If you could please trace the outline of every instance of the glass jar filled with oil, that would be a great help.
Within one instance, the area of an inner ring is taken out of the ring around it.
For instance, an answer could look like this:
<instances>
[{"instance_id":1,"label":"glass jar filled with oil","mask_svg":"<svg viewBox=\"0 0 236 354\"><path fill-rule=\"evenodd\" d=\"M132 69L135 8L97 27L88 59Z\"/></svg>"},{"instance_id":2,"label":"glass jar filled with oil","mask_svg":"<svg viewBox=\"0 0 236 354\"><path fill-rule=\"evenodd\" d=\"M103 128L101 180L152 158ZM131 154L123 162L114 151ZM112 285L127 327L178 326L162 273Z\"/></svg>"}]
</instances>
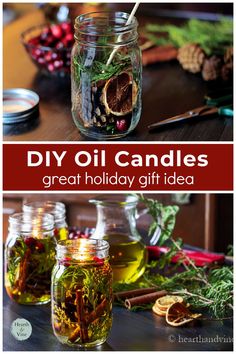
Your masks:
<instances>
[{"instance_id":1,"label":"glass jar filled with oil","mask_svg":"<svg viewBox=\"0 0 236 354\"><path fill-rule=\"evenodd\" d=\"M26 213L48 213L54 216L54 235L57 241L62 240L66 240L68 236L68 226L66 220L66 211L65 204L61 202L49 201L29 201L23 203L23 211Z\"/></svg>"},{"instance_id":2,"label":"glass jar filled with oil","mask_svg":"<svg viewBox=\"0 0 236 354\"><path fill-rule=\"evenodd\" d=\"M91 237L94 239L104 239L110 243L110 262L113 272L113 282L115 283L119 282L130 283L134 282L144 273L147 260L147 255L146 248L136 227L137 205L138 201L137 197L125 195L123 196L115 196L115 199L104 197L90 200L90 202L95 204L97 208L97 224L94 232Z\"/></svg>"},{"instance_id":3,"label":"glass jar filled with oil","mask_svg":"<svg viewBox=\"0 0 236 354\"><path fill-rule=\"evenodd\" d=\"M52 214L42 213L17 213L9 216L9 231L5 248L5 285L7 293L11 299L19 304L28 305L35 305L44 304L50 302L51 296L50 288L51 286L51 273L56 260L55 256L56 240L54 236L54 220Z\"/></svg>"}]
</instances>

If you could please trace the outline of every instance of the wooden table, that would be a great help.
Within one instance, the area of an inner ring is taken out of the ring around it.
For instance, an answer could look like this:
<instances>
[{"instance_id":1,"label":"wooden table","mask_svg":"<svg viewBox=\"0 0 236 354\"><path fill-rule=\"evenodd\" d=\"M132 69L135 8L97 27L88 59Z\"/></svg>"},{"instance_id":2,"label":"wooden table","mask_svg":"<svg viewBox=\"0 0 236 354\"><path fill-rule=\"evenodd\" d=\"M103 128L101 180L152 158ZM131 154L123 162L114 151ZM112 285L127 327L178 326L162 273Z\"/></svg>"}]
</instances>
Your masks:
<instances>
[{"instance_id":1,"label":"wooden table","mask_svg":"<svg viewBox=\"0 0 236 354\"><path fill-rule=\"evenodd\" d=\"M105 351L171 351L177 350L186 351L233 351L232 339L233 335L233 325L231 320L226 320L222 323L217 321L199 321L184 327L177 328L171 327L166 324L164 319L156 315L150 311L131 312L121 307L114 307L113 312L113 325L107 342L92 350ZM11 301L4 291L3 326L3 351L69 351L73 349L68 346L60 344L53 333L50 321L50 304L38 306L27 306L19 305ZM18 318L23 318L28 320L32 326L32 335L26 341L18 341L11 334L10 329L12 322Z\"/></svg>"},{"instance_id":2,"label":"wooden table","mask_svg":"<svg viewBox=\"0 0 236 354\"><path fill-rule=\"evenodd\" d=\"M204 83L200 76L184 72L177 62L172 62L153 65L144 69L143 74L143 106L141 119L135 131L123 140L130 141L232 141L233 135L232 118L227 118L215 116L198 121L178 125L150 133L147 131L147 126L152 123L202 105L204 95L209 87L215 88L216 84L211 85ZM16 125L12 127L4 125L4 141L71 141L88 140L79 133L72 120L70 109L70 80L56 80L52 77L41 75L28 56L19 40L20 34L27 28L45 22L42 13L38 9L5 27L3 39L4 44L3 59L4 89L20 87L34 89L40 96L40 118L28 124ZM156 21L157 17L145 19L139 17L139 21Z\"/></svg>"}]
</instances>

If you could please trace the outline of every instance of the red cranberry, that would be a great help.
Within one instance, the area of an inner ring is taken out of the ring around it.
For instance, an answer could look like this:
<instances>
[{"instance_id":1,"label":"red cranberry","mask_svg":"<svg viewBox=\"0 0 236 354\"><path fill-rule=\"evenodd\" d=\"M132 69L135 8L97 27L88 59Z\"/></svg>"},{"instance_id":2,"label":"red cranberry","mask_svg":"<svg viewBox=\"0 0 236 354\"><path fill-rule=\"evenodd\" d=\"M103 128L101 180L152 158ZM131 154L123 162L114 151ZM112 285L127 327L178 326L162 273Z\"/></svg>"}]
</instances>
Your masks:
<instances>
[{"instance_id":1,"label":"red cranberry","mask_svg":"<svg viewBox=\"0 0 236 354\"><path fill-rule=\"evenodd\" d=\"M53 36L58 39L61 39L63 35L63 31L60 25L54 24L56 25L52 25L51 27L51 31Z\"/></svg>"},{"instance_id":2,"label":"red cranberry","mask_svg":"<svg viewBox=\"0 0 236 354\"><path fill-rule=\"evenodd\" d=\"M45 249L44 244L38 241L37 240L35 247L36 250L40 253L45 251Z\"/></svg>"},{"instance_id":3,"label":"red cranberry","mask_svg":"<svg viewBox=\"0 0 236 354\"><path fill-rule=\"evenodd\" d=\"M66 257L62 259L62 261L61 259L59 263L65 266L66 267L68 267L72 264L70 263L72 259L70 257Z\"/></svg>"},{"instance_id":4,"label":"red cranberry","mask_svg":"<svg viewBox=\"0 0 236 354\"><path fill-rule=\"evenodd\" d=\"M39 44L39 37L34 37L36 38L32 38L28 40L28 44L33 45L34 45L34 46Z\"/></svg>"},{"instance_id":5,"label":"red cranberry","mask_svg":"<svg viewBox=\"0 0 236 354\"><path fill-rule=\"evenodd\" d=\"M118 131L122 131L122 132L127 130L128 126L127 128L127 123L125 119L120 119L122 120L117 120L116 125L116 127Z\"/></svg>"},{"instance_id":6,"label":"red cranberry","mask_svg":"<svg viewBox=\"0 0 236 354\"><path fill-rule=\"evenodd\" d=\"M70 239L74 239L75 234L73 233L75 232L70 232L68 238Z\"/></svg>"},{"instance_id":7,"label":"red cranberry","mask_svg":"<svg viewBox=\"0 0 236 354\"><path fill-rule=\"evenodd\" d=\"M61 41L61 43L62 43L64 48L67 48L68 47L68 43L64 37Z\"/></svg>"},{"instance_id":8,"label":"red cranberry","mask_svg":"<svg viewBox=\"0 0 236 354\"><path fill-rule=\"evenodd\" d=\"M52 53L49 51L48 53L47 51L44 57L47 62L51 62L52 60Z\"/></svg>"},{"instance_id":9,"label":"red cranberry","mask_svg":"<svg viewBox=\"0 0 236 354\"><path fill-rule=\"evenodd\" d=\"M54 64L53 63L49 63L47 66L48 71L53 72L55 68L54 69Z\"/></svg>"},{"instance_id":10,"label":"red cranberry","mask_svg":"<svg viewBox=\"0 0 236 354\"><path fill-rule=\"evenodd\" d=\"M72 31L72 24L68 22L65 22L61 24L61 26L62 30L66 33L71 33Z\"/></svg>"},{"instance_id":11,"label":"red cranberry","mask_svg":"<svg viewBox=\"0 0 236 354\"><path fill-rule=\"evenodd\" d=\"M63 61L61 60L56 60L55 59L54 64L55 69L58 69L62 67L63 65Z\"/></svg>"},{"instance_id":12,"label":"red cranberry","mask_svg":"<svg viewBox=\"0 0 236 354\"><path fill-rule=\"evenodd\" d=\"M60 58L59 57L58 53L52 52L51 55L52 60L56 60Z\"/></svg>"},{"instance_id":13,"label":"red cranberry","mask_svg":"<svg viewBox=\"0 0 236 354\"><path fill-rule=\"evenodd\" d=\"M43 51L41 49L37 48L36 49L32 49L31 53L33 57L34 58L38 58L43 55Z\"/></svg>"},{"instance_id":14,"label":"red cranberry","mask_svg":"<svg viewBox=\"0 0 236 354\"><path fill-rule=\"evenodd\" d=\"M104 264L104 259L102 258L100 258L96 256L94 256L93 259L94 263L95 261L98 266L99 264L99 266Z\"/></svg>"},{"instance_id":15,"label":"red cranberry","mask_svg":"<svg viewBox=\"0 0 236 354\"><path fill-rule=\"evenodd\" d=\"M35 238L31 237L27 237L24 241L27 246L31 248L35 246L37 242Z\"/></svg>"},{"instance_id":16,"label":"red cranberry","mask_svg":"<svg viewBox=\"0 0 236 354\"><path fill-rule=\"evenodd\" d=\"M48 37L51 33L51 31L49 27L46 28L45 27L40 35L40 39L44 41L47 40Z\"/></svg>"},{"instance_id":17,"label":"red cranberry","mask_svg":"<svg viewBox=\"0 0 236 354\"><path fill-rule=\"evenodd\" d=\"M83 233L81 234L81 238L87 238L85 239L89 238L89 234Z\"/></svg>"},{"instance_id":18,"label":"red cranberry","mask_svg":"<svg viewBox=\"0 0 236 354\"><path fill-rule=\"evenodd\" d=\"M37 59L37 61L40 65L44 65L46 62L44 58L40 57Z\"/></svg>"},{"instance_id":19,"label":"red cranberry","mask_svg":"<svg viewBox=\"0 0 236 354\"><path fill-rule=\"evenodd\" d=\"M74 38L73 34L72 33L68 33L65 37L65 41L68 43L69 43L73 42Z\"/></svg>"},{"instance_id":20,"label":"red cranberry","mask_svg":"<svg viewBox=\"0 0 236 354\"><path fill-rule=\"evenodd\" d=\"M63 42L59 41L61 42L59 42L55 45L56 49L62 49L64 46Z\"/></svg>"},{"instance_id":21,"label":"red cranberry","mask_svg":"<svg viewBox=\"0 0 236 354\"><path fill-rule=\"evenodd\" d=\"M44 40L43 45L49 47L53 47L55 42L55 38L51 35L49 35L45 41Z\"/></svg>"}]
</instances>

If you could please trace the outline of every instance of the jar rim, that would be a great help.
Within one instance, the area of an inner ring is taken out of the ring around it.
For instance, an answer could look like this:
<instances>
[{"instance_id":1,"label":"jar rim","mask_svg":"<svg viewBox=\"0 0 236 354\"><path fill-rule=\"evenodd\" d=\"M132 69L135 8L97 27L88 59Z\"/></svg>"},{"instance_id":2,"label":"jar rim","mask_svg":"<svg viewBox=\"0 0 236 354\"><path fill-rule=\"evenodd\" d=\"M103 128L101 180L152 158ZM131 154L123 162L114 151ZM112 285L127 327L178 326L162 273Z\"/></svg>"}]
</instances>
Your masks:
<instances>
[{"instance_id":1,"label":"jar rim","mask_svg":"<svg viewBox=\"0 0 236 354\"><path fill-rule=\"evenodd\" d=\"M53 215L56 221L60 220L64 218L66 213L65 204L61 202L55 201L45 200L47 201L32 201L24 203L23 204L23 211L29 213L37 212L38 213L47 213Z\"/></svg>"},{"instance_id":2,"label":"jar rim","mask_svg":"<svg viewBox=\"0 0 236 354\"><path fill-rule=\"evenodd\" d=\"M48 207L49 208L53 207L59 210L65 210L65 206L64 203L57 201L53 201L48 200L44 201L33 201L27 202L23 204L23 208L26 207L31 207L35 208L35 209Z\"/></svg>"},{"instance_id":3,"label":"jar rim","mask_svg":"<svg viewBox=\"0 0 236 354\"><path fill-rule=\"evenodd\" d=\"M126 23L130 15L130 14L125 12L119 11L96 11L94 12L90 12L80 15L75 18L75 29L79 31L81 35L82 34L88 34L99 35L99 28L101 31L101 27L102 28L107 30L101 34L103 35L110 36L114 36L114 34L122 34L137 28L138 22L135 16L133 17L131 22L127 26ZM112 32L109 30L109 26L107 22L102 26L97 26L95 22L96 19L105 19L113 23ZM116 23L117 20L120 20L121 23ZM89 26L88 23L90 20L91 24ZM87 23L86 27L82 26ZM96 16L99 15L104 17ZM123 24L122 22L123 19Z\"/></svg>"},{"instance_id":4,"label":"jar rim","mask_svg":"<svg viewBox=\"0 0 236 354\"><path fill-rule=\"evenodd\" d=\"M107 206L105 205L114 206L122 206L120 207L127 206L133 206L137 205L138 201L138 197L135 195L125 195L120 194L122 195L114 195L111 200L111 197L105 195L97 196L95 198L89 199L89 202L93 204L98 205Z\"/></svg>"},{"instance_id":5,"label":"jar rim","mask_svg":"<svg viewBox=\"0 0 236 354\"><path fill-rule=\"evenodd\" d=\"M78 238L80 239L75 239L69 240L71 239L61 240L57 241L57 246L58 250L70 250L74 251L79 250L80 253L90 253L94 251L95 252L109 249L109 243L105 240L101 239L85 238Z\"/></svg>"},{"instance_id":6,"label":"jar rim","mask_svg":"<svg viewBox=\"0 0 236 354\"><path fill-rule=\"evenodd\" d=\"M72 240L59 240L56 245L57 255L57 259L62 259L69 256L71 261L75 261L84 262L90 261L95 256L99 255L103 257L108 257L109 243L103 239L83 238Z\"/></svg>"},{"instance_id":7,"label":"jar rim","mask_svg":"<svg viewBox=\"0 0 236 354\"><path fill-rule=\"evenodd\" d=\"M54 226L54 216L48 213L40 213L40 214L36 212L30 213L22 212L20 213L15 213L9 216L9 229L13 228L18 230L23 233L26 233L31 232L35 229L43 231L49 231L53 230Z\"/></svg>"}]
</instances>

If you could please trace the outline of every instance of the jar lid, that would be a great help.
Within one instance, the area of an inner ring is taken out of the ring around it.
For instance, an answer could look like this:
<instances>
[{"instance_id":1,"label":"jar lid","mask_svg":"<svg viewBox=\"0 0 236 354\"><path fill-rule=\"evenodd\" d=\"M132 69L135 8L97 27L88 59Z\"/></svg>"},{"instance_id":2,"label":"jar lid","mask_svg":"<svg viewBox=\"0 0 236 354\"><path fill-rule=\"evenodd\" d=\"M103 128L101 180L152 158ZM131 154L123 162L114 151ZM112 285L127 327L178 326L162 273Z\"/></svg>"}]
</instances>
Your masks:
<instances>
[{"instance_id":1,"label":"jar lid","mask_svg":"<svg viewBox=\"0 0 236 354\"><path fill-rule=\"evenodd\" d=\"M19 123L25 121L29 119L36 113L38 113L39 100L39 96L33 91L27 89L19 88L15 88L11 89L3 90L3 124L10 124Z\"/></svg>"}]
</instances>

